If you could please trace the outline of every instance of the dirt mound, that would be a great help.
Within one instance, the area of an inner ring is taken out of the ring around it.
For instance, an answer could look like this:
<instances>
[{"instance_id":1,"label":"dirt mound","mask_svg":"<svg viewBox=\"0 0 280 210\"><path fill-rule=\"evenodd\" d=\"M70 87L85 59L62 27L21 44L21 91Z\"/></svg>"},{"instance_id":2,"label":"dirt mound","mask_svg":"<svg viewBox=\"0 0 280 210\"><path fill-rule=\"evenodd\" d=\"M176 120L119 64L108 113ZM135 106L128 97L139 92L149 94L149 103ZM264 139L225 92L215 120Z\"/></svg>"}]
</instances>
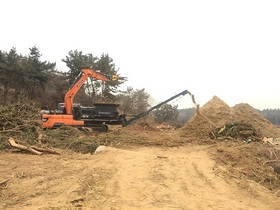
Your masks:
<instances>
[{"instance_id":1,"label":"dirt mound","mask_svg":"<svg viewBox=\"0 0 280 210\"><path fill-rule=\"evenodd\" d=\"M280 136L280 129L277 128L270 122L259 113L251 106L245 103L241 103L236 105L232 108L233 116L234 121L243 121L250 124L257 130L259 130L264 137L275 137L275 138Z\"/></svg>"},{"instance_id":2,"label":"dirt mound","mask_svg":"<svg viewBox=\"0 0 280 210\"><path fill-rule=\"evenodd\" d=\"M280 154L279 148L261 144L260 142L254 142L247 144L242 142L222 141L215 145L212 149L212 153L213 157L215 157L217 165L227 168L226 172L224 170L225 175L232 179L245 180L251 180L264 186L268 189L276 192L276 191L280 189L280 170L278 158ZM246 184L243 182L239 182L240 186L246 187Z\"/></svg>"},{"instance_id":3,"label":"dirt mound","mask_svg":"<svg viewBox=\"0 0 280 210\"><path fill-rule=\"evenodd\" d=\"M199 113L195 115L188 121L186 125L179 129L181 133L185 136L190 137L202 139L209 136L208 135L209 131L217 127L218 127L222 126L225 122L233 120L232 119L231 108L223 101L218 97L214 96L212 100L208 101L204 106L199 109Z\"/></svg>"},{"instance_id":4,"label":"dirt mound","mask_svg":"<svg viewBox=\"0 0 280 210\"><path fill-rule=\"evenodd\" d=\"M203 115L211 121L215 126L216 127L218 127L227 122L232 120L233 119L232 114L232 109L222 100L219 97L215 96L214 96L212 100L208 101L200 110L200 114Z\"/></svg>"},{"instance_id":5,"label":"dirt mound","mask_svg":"<svg viewBox=\"0 0 280 210\"><path fill-rule=\"evenodd\" d=\"M150 116L145 116L147 117L141 118L135 121L131 124L127 126L127 129L136 130L143 130L156 131L158 130L157 127L159 124L155 122L154 118Z\"/></svg>"},{"instance_id":6,"label":"dirt mound","mask_svg":"<svg viewBox=\"0 0 280 210\"><path fill-rule=\"evenodd\" d=\"M215 95L211 100L207 102L204 106L200 108L199 113L193 116L186 125L181 128L180 131L183 135L189 137L204 138L208 138L211 131L216 128L223 127L226 123L235 122L243 122L251 125L264 137L280 137L280 130L267 120L252 107L248 104L242 103L238 104L233 107L229 107L225 102Z\"/></svg>"},{"instance_id":7,"label":"dirt mound","mask_svg":"<svg viewBox=\"0 0 280 210\"><path fill-rule=\"evenodd\" d=\"M216 161L218 167L227 168L225 175L233 179L248 179L261 184L271 190L278 190L280 185L279 178L279 147L273 147L260 141L264 137L280 137L280 130L267 120L252 107L248 104L242 103L238 104L233 107L229 107L226 103L215 95L212 100L208 101L200 110L197 114L192 117L187 124L180 129L181 136L186 138L186 142L205 144L214 144L213 151L213 156ZM214 134L214 138L210 139L210 134ZM246 185L240 184L245 187Z\"/></svg>"}]
</instances>

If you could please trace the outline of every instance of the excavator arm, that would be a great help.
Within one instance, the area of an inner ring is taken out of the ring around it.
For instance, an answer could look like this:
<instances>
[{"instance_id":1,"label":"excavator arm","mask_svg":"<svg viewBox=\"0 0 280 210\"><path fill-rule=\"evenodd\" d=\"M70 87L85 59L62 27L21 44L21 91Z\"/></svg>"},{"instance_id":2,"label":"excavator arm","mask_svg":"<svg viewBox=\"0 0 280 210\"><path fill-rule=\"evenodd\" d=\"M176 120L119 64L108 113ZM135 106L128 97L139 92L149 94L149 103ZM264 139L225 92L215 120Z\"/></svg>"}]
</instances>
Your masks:
<instances>
[{"instance_id":1,"label":"excavator arm","mask_svg":"<svg viewBox=\"0 0 280 210\"><path fill-rule=\"evenodd\" d=\"M108 77L94 71L95 70L89 69L82 69L76 80L76 81L71 87L65 95L64 102L65 104L66 114L71 115L72 113L72 109L73 101L75 96L79 90L87 80L89 78L94 78L98 80L106 81L114 81L118 79L116 75L111 76L113 77Z\"/></svg>"}]
</instances>

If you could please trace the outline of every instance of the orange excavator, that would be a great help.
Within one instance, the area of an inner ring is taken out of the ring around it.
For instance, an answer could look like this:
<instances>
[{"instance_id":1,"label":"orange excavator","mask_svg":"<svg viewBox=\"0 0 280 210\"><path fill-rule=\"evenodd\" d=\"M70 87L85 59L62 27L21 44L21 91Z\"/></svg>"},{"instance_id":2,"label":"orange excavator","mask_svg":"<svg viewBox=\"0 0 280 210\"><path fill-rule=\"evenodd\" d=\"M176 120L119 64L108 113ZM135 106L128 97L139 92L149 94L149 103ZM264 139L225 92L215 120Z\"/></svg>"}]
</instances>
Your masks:
<instances>
[{"instance_id":1,"label":"orange excavator","mask_svg":"<svg viewBox=\"0 0 280 210\"><path fill-rule=\"evenodd\" d=\"M150 113L154 110L160 107L164 104L178 97L183 96L187 94L191 95L192 101L196 106L198 111L198 106L195 101L194 95L187 90L185 90L156 105L152 107L146 111L142 112L127 120L125 114L119 114L117 110L119 104L109 103L95 103L93 107L84 107L79 104L73 104L73 101L76 94L88 78L93 78L107 82L114 81L118 80L118 76L114 75L111 77L106 76L96 72L90 69L82 69L80 73L76 82L72 86L66 94L64 99L64 103L60 103L56 111L52 112L48 110L42 110L42 128L56 128L65 125L73 126L78 127L86 127L97 128L101 131L106 132L108 129L108 125L121 125L124 127L133 123L134 121L144 117Z\"/></svg>"},{"instance_id":2,"label":"orange excavator","mask_svg":"<svg viewBox=\"0 0 280 210\"><path fill-rule=\"evenodd\" d=\"M65 104L65 108L66 114L71 115L73 107L72 108L74 98L77 93L89 77L91 78L95 78L96 80L100 80L108 82L117 80L117 76L115 75L114 75L111 77L105 77L105 76L90 69L82 69L80 75L79 73L78 79L74 84L69 90L66 94L64 100Z\"/></svg>"},{"instance_id":3,"label":"orange excavator","mask_svg":"<svg viewBox=\"0 0 280 210\"><path fill-rule=\"evenodd\" d=\"M106 82L119 80L117 75L110 76L106 76L96 72L91 69L82 69L75 82L65 95L64 102L59 104L57 110L54 112L48 112L42 115L42 124L43 128L56 128L65 125L73 126L78 127L100 127L103 131L107 131L108 127L105 123L107 121L116 121L115 119L118 114L116 110L117 104L96 104L95 103L96 107L82 107L78 104L73 106L73 101L75 96L80 89L87 80L89 78L93 78L97 80L105 81ZM97 113L101 106L103 108L103 112L101 111ZM110 112L104 110L108 109L110 106ZM112 107L114 108L114 112L112 112Z\"/></svg>"}]
</instances>

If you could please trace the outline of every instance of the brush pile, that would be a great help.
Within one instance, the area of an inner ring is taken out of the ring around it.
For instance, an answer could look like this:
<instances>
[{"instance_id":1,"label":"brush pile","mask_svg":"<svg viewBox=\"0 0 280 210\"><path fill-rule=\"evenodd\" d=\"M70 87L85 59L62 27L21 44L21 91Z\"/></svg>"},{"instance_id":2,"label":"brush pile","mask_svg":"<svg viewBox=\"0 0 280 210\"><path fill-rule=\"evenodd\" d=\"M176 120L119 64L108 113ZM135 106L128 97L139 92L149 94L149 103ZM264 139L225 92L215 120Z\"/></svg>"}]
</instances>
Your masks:
<instances>
[{"instance_id":1,"label":"brush pile","mask_svg":"<svg viewBox=\"0 0 280 210\"><path fill-rule=\"evenodd\" d=\"M2 104L0 107L0 131L1 133L16 132L25 132L32 131L32 132L36 131L39 124L38 120L40 120L40 116L39 111L35 104L26 102L25 103L17 104L12 104L3 106Z\"/></svg>"},{"instance_id":2,"label":"brush pile","mask_svg":"<svg viewBox=\"0 0 280 210\"><path fill-rule=\"evenodd\" d=\"M20 140L25 142L28 141L33 144L38 138L40 131L40 111L38 107L35 103L31 102L22 102L19 104L0 105L0 149L5 149L10 147L7 141L9 137L16 137L17 140Z\"/></svg>"},{"instance_id":3,"label":"brush pile","mask_svg":"<svg viewBox=\"0 0 280 210\"><path fill-rule=\"evenodd\" d=\"M245 141L260 141L262 138L261 134L250 124L242 122L231 122L227 123L222 127L216 128L212 130L209 134L210 138L213 139L241 139Z\"/></svg>"}]
</instances>

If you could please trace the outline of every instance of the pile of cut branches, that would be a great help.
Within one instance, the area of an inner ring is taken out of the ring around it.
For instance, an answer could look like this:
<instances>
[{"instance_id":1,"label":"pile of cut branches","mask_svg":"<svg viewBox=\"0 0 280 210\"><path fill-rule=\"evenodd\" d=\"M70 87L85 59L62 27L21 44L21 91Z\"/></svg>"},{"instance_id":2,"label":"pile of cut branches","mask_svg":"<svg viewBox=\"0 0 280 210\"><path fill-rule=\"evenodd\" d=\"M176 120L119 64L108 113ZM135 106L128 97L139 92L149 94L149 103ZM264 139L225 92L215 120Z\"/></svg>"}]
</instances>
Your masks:
<instances>
[{"instance_id":1,"label":"pile of cut branches","mask_svg":"<svg viewBox=\"0 0 280 210\"><path fill-rule=\"evenodd\" d=\"M5 149L9 148L7 141L9 137L14 137L21 140L32 143L37 142L38 138L40 135L40 111L39 107L35 102L29 101L23 101L19 103L15 103L0 105L0 149Z\"/></svg>"},{"instance_id":2,"label":"pile of cut branches","mask_svg":"<svg viewBox=\"0 0 280 210\"><path fill-rule=\"evenodd\" d=\"M34 103L30 102L26 102L18 104L0 105L0 133L9 133L22 132L26 132L30 131L34 132L36 131L39 124L38 120L40 120L40 114L38 109Z\"/></svg>"},{"instance_id":3,"label":"pile of cut branches","mask_svg":"<svg viewBox=\"0 0 280 210\"><path fill-rule=\"evenodd\" d=\"M261 133L256 130L251 124L245 123L241 121L242 122L231 122L227 123L223 126L218 128L216 128L210 131L209 135L211 139L236 139L249 140L258 141L262 140L262 136Z\"/></svg>"}]
</instances>

